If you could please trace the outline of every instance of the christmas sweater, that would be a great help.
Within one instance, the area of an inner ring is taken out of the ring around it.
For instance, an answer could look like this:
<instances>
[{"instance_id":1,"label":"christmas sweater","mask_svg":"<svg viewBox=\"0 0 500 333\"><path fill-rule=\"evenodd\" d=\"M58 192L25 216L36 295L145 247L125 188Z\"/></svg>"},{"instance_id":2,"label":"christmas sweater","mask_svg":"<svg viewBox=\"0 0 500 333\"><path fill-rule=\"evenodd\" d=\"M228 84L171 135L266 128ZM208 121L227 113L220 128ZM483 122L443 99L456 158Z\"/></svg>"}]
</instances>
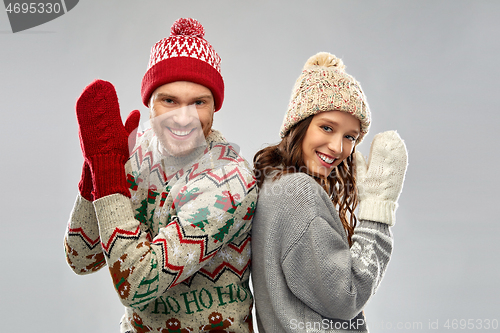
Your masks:
<instances>
[{"instance_id":1,"label":"christmas sweater","mask_svg":"<svg viewBox=\"0 0 500 333\"><path fill-rule=\"evenodd\" d=\"M252 234L252 274L253 287L256 303L256 313L259 333L308 332L367 332L367 326L362 309L377 289L385 273L392 251L392 236L388 225L376 222L362 220L358 222L352 237L353 244L350 248L346 234L335 207L326 192L312 177L304 173L285 174L273 182L272 176L265 180L259 192L259 200L253 221Z\"/></svg>"},{"instance_id":2,"label":"christmas sweater","mask_svg":"<svg viewBox=\"0 0 500 333\"><path fill-rule=\"evenodd\" d=\"M253 298L249 288L251 225L257 199L257 187L250 166L218 132L213 130L206 140L207 144L185 158L167 157L161 153L160 145L152 129L138 135L137 144L125 167L131 195L130 199L120 194L109 195L91 203L78 195L72 212L65 237L66 260L76 274L92 273L107 265L116 291L126 309L120 325L122 332L253 332L251 314Z\"/></svg>"}]
</instances>

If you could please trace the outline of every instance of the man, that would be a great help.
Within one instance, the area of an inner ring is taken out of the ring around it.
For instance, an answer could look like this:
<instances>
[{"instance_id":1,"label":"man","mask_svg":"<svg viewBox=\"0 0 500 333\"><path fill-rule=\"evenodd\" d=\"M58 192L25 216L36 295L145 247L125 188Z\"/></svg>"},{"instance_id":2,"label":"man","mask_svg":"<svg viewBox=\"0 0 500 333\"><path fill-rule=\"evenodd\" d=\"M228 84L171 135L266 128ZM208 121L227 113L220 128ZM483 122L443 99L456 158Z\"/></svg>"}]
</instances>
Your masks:
<instances>
[{"instance_id":1,"label":"man","mask_svg":"<svg viewBox=\"0 0 500 333\"><path fill-rule=\"evenodd\" d=\"M76 105L81 143L85 161L79 188L80 192L72 212L65 237L66 259L76 274L93 273L107 264L117 293L125 308L121 323L121 332L168 332L217 331L252 332L251 312L253 301L248 285L250 265L250 228L257 198L255 179L249 165L212 126L214 112L221 108L224 95L224 84L219 68L220 58L204 37L204 28L194 19L179 19L172 27L170 36L153 45L148 70L143 79L141 92L143 103L150 108L151 128L137 135L137 142L130 156L129 147L132 143L139 120L139 111L133 111L123 126L114 87L108 82L97 80L85 88Z\"/></svg>"}]
</instances>

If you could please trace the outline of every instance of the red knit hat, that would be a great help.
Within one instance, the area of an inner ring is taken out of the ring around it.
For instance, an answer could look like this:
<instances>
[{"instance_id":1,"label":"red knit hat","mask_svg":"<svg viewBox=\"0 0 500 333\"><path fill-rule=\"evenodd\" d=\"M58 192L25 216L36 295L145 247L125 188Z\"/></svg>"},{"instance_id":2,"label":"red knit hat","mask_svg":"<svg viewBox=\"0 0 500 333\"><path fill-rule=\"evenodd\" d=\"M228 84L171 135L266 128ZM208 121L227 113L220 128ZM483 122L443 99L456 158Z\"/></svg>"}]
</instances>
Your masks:
<instances>
[{"instance_id":1,"label":"red knit hat","mask_svg":"<svg viewBox=\"0 0 500 333\"><path fill-rule=\"evenodd\" d=\"M172 25L170 36L159 41L152 47L147 71L142 80L141 94L144 105L148 106L151 94L160 86L171 82L180 81L187 81L200 84L210 89L214 97L215 111L217 111L221 108L224 97L224 84L223 79L220 73L220 58L213 48L204 38L205 31L203 27L197 20L190 18L180 18Z\"/></svg>"}]
</instances>

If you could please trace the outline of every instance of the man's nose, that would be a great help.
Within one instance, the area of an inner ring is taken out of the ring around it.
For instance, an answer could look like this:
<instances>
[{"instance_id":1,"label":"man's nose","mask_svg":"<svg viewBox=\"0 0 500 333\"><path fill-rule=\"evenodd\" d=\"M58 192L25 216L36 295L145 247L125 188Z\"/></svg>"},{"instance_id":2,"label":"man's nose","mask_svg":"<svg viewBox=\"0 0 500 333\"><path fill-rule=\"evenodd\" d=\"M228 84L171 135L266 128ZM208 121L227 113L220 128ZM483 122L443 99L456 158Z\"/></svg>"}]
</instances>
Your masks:
<instances>
[{"instance_id":1,"label":"man's nose","mask_svg":"<svg viewBox=\"0 0 500 333\"><path fill-rule=\"evenodd\" d=\"M173 120L178 126L183 127L188 126L192 121L196 114L197 116L196 107L193 105L189 105L180 108L172 112L176 112L173 116Z\"/></svg>"}]
</instances>

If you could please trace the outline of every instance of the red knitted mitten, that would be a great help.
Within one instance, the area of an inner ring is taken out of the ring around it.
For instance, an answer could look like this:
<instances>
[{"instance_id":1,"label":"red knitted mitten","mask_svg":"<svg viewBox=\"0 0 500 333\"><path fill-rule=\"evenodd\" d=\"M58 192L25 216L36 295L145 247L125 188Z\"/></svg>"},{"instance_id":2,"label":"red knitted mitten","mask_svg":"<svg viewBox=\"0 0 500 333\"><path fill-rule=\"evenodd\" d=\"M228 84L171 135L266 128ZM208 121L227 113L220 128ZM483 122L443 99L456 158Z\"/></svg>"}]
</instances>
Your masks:
<instances>
[{"instance_id":1,"label":"red knitted mitten","mask_svg":"<svg viewBox=\"0 0 500 333\"><path fill-rule=\"evenodd\" d=\"M79 191L82 197L89 201L93 201L93 197L92 193L93 187L93 183L91 171L91 170L89 165L85 160L82 169L82 173L80 181L78 185Z\"/></svg>"},{"instance_id":2,"label":"red knitted mitten","mask_svg":"<svg viewBox=\"0 0 500 333\"><path fill-rule=\"evenodd\" d=\"M117 95L114 87L111 83L101 80L96 80L84 89L76 104L76 111L80 132L80 140L85 159L89 165L92 173L94 196L95 200L111 194L118 193L130 197L125 175L124 165L129 157L129 135L138 127L140 115L138 110L132 111L129 115L124 126L121 119Z\"/></svg>"}]
</instances>

